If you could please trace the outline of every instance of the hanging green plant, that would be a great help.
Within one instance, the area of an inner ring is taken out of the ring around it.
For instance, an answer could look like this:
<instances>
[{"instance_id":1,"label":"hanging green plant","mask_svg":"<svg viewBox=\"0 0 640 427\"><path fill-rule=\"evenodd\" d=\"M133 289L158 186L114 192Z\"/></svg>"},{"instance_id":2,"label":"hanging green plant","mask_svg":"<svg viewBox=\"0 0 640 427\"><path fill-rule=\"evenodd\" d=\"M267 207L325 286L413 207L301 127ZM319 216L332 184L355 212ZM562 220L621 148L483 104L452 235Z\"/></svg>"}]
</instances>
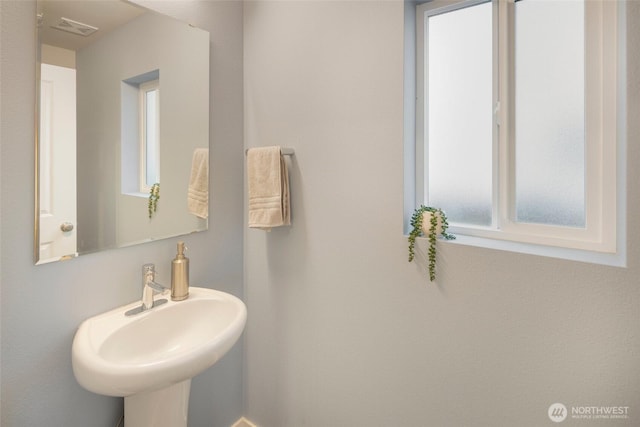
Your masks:
<instances>
[{"instance_id":1,"label":"hanging green plant","mask_svg":"<svg viewBox=\"0 0 640 427\"><path fill-rule=\"evenodd\" d=\"M415 257L415 242L417 237L425 235L428 239L429 243L428 253L429 271L430 282L435 280L436 257L436 242L439 235L448 240L456 239L454 235L447 232L448 226L448 221L445 213L440 209L422 205L414 210L410 223L412 228L409 234L408 240L409 244L409 262L413 261ZM429 227L423 227L425 218L429 221Z\"/></svg>"},{"instance_id":2,"label":"hanging green plant","mask_svg":"<svg viewBox=\"0 0 640 427\"><path fill-rule=\"evenodd\" d=\"M157 210L157 206L160 196L159 194L160 190L160 183L156 183L152 185L150 190L148 204L148 211L149 219L151 219L153 215Z\"/></svg>"}]
</instances>

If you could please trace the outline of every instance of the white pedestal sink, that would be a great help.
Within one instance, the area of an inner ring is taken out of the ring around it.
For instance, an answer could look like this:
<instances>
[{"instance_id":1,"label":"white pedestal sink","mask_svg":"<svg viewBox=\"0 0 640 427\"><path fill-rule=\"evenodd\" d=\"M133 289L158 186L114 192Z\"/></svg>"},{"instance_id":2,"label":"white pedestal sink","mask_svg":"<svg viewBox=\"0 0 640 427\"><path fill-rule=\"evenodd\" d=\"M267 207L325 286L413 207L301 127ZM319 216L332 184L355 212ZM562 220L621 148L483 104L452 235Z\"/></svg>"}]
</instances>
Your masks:
<instances>
[{"instance_id":1,"label":"white pedestal sink","mask_svg":"<svg viewBox=\"0 0 640 427\"><path fill-rule=\"evenodd\" d=\"M230 294L210 289L191 287L188 300L176 302L172 301L132 316L125 316L125 312L139 306L140 302L133 303L90 318L81 324L74 338L72 352L73 371L78 382L86 389L99 394L125 397L125 427L186 427L191 379L218 361L233 345L241 335L246 321L246 308L243 302Z\"/></svg>"}]
</instances>

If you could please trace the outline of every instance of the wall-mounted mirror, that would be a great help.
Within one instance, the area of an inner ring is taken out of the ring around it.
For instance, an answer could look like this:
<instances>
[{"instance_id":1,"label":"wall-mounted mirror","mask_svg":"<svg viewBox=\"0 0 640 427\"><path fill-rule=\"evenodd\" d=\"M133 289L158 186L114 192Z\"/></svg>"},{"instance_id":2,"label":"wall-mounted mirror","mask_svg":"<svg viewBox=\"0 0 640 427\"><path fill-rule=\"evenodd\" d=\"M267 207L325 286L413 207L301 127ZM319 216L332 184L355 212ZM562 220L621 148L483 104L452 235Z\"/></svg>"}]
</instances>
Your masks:
<instances>
[{"instance_id":1,"label":"wall-mounted mirror","mask_svg":"<svg viewBox=\"0 0 640 427\"><path fill-rule=\"evenodd\" d=\"M209 33L185 23L121 0L78 1L74 0L37 0L38 63L37 78L38 95L37 103L36 180L35 255L37 264L65 259L83 254L206 230L208 225L209 71Z\"/></svg>"}]
</instances>

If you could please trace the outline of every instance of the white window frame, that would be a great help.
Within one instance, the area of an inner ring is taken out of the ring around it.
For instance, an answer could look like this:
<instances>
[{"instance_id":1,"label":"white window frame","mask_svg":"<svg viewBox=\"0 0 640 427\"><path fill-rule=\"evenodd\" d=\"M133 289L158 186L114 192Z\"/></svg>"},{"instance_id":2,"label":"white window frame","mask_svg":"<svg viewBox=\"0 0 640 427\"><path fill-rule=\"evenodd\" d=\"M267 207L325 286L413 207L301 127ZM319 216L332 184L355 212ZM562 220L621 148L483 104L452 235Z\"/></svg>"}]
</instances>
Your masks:
<instances>
[{"instance_id":1,"label":"white window frame","mask_svg":"<svg viewBox=\"0 0 640 427\"><path fill-rule=\"evenodd\" d=\"M514 0L490 0L493 6L494 30L494 104L494 133L493 154L494 164L492 225L488 227L475 227L451 223L450 231L460 236L458 241L468 244L501 248L573 259L593 259L589 254L585 256L583 251L614 255L624 252L624 213L619 209L625 205L623 192L624 182L622 123L624 90L619 83L621 72L618 66L619 42L624 36L619 27L624 11L618 2L603 0L588 0L585 7L586 43L585 55L586 85L585 91L587 139L585 143L585 228L579 228L519 223L515 221L515 180L512 118L513 120L513 95L509 88L513 68L510 42L513 29ZM487 2L487 0L435 0L416 7L416 102L415 187L416 206L428 200L426 190L427 141L425 105L427 93L425 57L426 51L427 17ZM618 265L624 262L624 257L607 261L603 259L602 263ZM507 77L499 80L498 75Z\"/></svg>"},{"instance_id":2,"label":"white window frame","mask_svg":"<svg viewBox=\"0 0 640 427\"><path fill-rule=\"evenodd\" d=\"M140 120L139 125L140 132L139 147L140 158L139 179L140 192L145 194L149 193L153 184L149 185L146 181L147 171L148 166L156 169L159 183L160 177L160 131L159 127L160 119L159 115L160 107L160 90L159 79L144 82L139 85L139 116ZM155 133L157 137L156 146L157 158L156 164L152 165L147 165L147 151L148 147L147 134L147 100L146 93L151 91L157 91L156 102L156 106L155 110L158 115L155 120L156 126Z\"/></svg>"}]
</instances>

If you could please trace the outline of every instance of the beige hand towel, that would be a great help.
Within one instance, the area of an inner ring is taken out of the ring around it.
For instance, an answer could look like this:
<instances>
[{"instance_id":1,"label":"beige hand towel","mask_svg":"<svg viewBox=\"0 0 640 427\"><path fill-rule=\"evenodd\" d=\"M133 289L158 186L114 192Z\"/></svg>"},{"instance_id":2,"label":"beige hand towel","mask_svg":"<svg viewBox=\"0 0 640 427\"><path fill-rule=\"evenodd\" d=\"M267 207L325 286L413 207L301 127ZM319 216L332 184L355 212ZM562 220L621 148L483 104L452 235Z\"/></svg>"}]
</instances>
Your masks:
<instances>
[{"instance_id":1,"label":"beige hand towel","mask_svg":"<svg viewBox=\"0 0 640 427\"><path fill-rule=\"evenodd\" d=\"M199 148L194 151L188 189L187 203L189 212L201 218L207 219L208 215L208 190L209 168L209 150L205 148Z\"/></svg>"},{"instance_id":2,"label":"beige hand towel","mask_svg":"<svg viewBox=\"0 0 640 427\"><path fill-rule=\"evenodd\" d=\"M290 225L290 206L288 172L286 163L282 155L280 147L274 146L249 149L247 153L248 195L249 202L248 221L249 227L263 229L268 231L273 227Z\"/></svg>"}]
</instances>

